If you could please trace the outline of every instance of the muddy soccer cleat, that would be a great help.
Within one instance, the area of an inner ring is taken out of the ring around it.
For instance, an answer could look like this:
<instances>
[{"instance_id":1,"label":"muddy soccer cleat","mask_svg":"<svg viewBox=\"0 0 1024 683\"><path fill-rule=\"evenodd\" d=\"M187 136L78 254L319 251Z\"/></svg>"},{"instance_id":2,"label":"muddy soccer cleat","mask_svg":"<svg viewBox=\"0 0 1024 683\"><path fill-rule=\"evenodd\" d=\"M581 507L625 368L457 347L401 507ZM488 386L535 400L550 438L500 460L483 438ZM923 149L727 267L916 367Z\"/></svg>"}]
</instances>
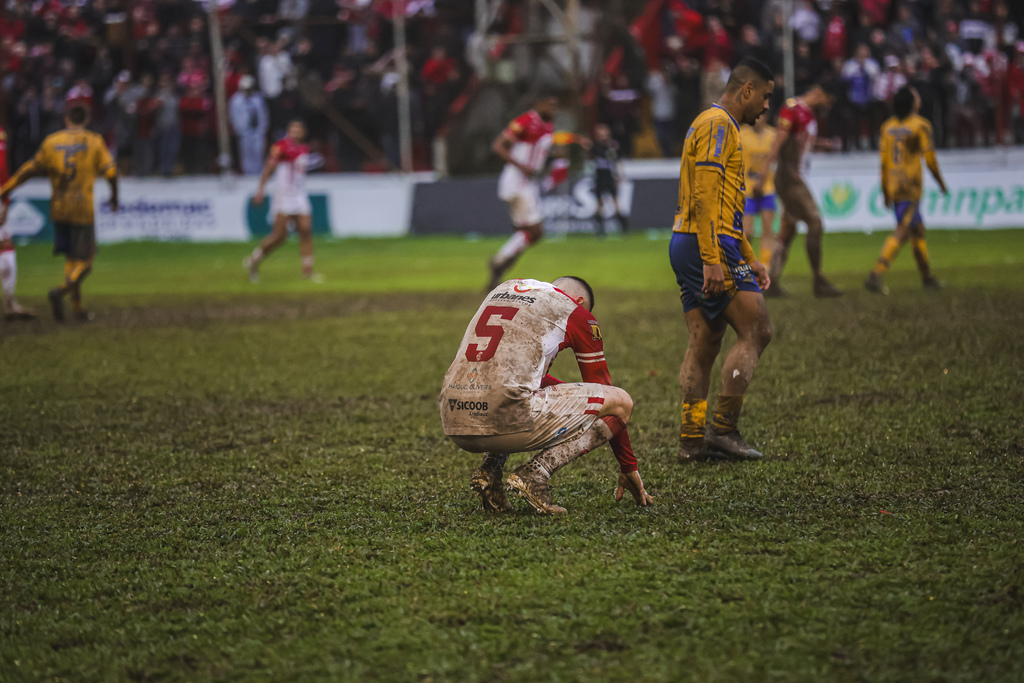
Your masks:
<instances>
[{"instance_id":1,"label":"muddy soccer cleat","mask_svg":"<svg viewBox=\"0 0 1024 683\"><path fill-rule=\"evenodd\" d=\"M250 283L258 283L260 279L259 270L259 261L251 257L245 257L242 262L243 267L248 271L248 275Z\"/></svg>"},{"instance_id":2,"label":"muddy soccer cleat","mask_svg":"<svg viewBox=\"0 0 1024 683\"><path fill-rule=\"evenodd\" d=\"M822 298L832 298L842 296L843 292L836 287L824 277L820 277L815 279L813 286L813 292L815 297Z\"/></svg>"},{"instance_id":3,"label":"muddy soccer cleat","mask_svg":"<svg viewBox=\"0 0 1024 683\"><path fill-rule=\"evenodd\" d=\"M4 317L6 321L33 320L37 317L33 310L23 306L12 298L4 301Z\"/></svg>"},{"instance_id":4,"label":"muddy soccer cleat","mask_svg":"<svg viewBox=\"0 0 1024 683\"><path fill-rule=\"evenodd\" d=\"M867 290L874 293L884 293L883 283L881 275L873 271L872 271L865 280L864 285Z\"/></svg>"},{"instance_id":5,"label":"muddy soccer cleat","mask_svg":"<svg viewBox=\"0 0 1024 683\"><path fill-rule=\"evenodd\" d=\"M705 443L704 454L710 459L740 461L759 460L764 456L745 442L738 430L734 430L719 434L709 429L705 436Z\"/></svg>"},{"instance_id":6,"label":"muddy soccer cleat","mask_svg":"<svg viewBox=\"0 0 1024 683\"><path fill-rule=\"evenodd\" d=\"M938 291L943 289L945 285L943 283L933 276L930 275L922 279L922 287L927 290Z\"/></svg>"},{"instance_id":7,"label":"muddy soccer cleat","mask_svg":"<svg viewBox=\"0 0 1024 683\"><path fill-rule=\"evenodd\" d=\"M506 498L502 482L502 467L496 461L485 461L471 476L471 488L481 500L484 510L490 512L508 512L513 510L513 506Z\"/></svg>"},{"instance_id":8,"label":"muddy soccer cleat","mask_svg":"<svg viewBox=\"0 0 1024 683\"><path fill-rule=\"evenodd\" d=\"M48 294L48 298L54 320L60 323L65 322L65 316L63 294L59 288L49 290Z\"/></svg>"},{"instance_id":9,"label":"muddy soccer cleat","mask_svg":"<svg viewBox=\"0 0 1024 683\"><path fill-rule=\"evenodd\" d=\"M530 461L516 469L508 478L508 484L510 488L515 490L534 507L538 514L554 515L567 513L566 509L554 504L550 493L549 476L542 466L535 462Z\"/></svg>"},{"instance_id":10,"label":"muddy soccer cleat","mask_svg":"<svg viewBox=\"0 0 1024 683\"><path fill-rule=\"evenodd\" d=\"M705 447L705 439L702 437L688 437L680 439L678 455L678 460L681 464L706 461L708 458L704 451Z\"/></svg>"}]
</instances>

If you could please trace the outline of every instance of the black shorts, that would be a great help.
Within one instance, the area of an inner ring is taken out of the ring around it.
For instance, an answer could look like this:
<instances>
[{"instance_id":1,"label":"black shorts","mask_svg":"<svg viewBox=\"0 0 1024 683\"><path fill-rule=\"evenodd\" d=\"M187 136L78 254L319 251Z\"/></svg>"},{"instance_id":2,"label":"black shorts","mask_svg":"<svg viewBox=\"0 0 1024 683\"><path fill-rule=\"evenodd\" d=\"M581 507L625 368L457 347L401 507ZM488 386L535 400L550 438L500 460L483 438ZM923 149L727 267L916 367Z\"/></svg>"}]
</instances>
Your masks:
<instances>
[{"instance_id":1,"label":"black shorts","mask_svg":"<svg viewBox=\"0 0 1024 683\"><path fill-rule=\"evenodd\" d=\"M617 196L617 189L615 179L611 170L603 169L597 169L595 176L594 194L599 198L604 195Z\"/></svg>"},{"instance_id":2,"label":"black shorts","mask_svg":"<svg viewBox=\"0 0 1024 683\"><path fill-rule=\"evenodd\" d=\"M63 254L67 259L85 261L90 260L94 257L96 248L95 230L94 225L79 225L59 222L54 224L54 255Z\"/></svg>"}]
</instances>

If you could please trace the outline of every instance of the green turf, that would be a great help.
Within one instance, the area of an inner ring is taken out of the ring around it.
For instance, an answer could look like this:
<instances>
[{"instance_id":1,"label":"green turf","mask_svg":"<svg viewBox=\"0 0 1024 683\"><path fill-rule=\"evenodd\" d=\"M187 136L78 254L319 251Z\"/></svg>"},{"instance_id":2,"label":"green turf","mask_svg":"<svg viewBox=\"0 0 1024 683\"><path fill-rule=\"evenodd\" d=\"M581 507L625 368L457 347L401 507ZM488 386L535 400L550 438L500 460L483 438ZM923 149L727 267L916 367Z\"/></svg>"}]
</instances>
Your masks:
<instances>
[{"instance_id":1,"label":"green turf","mask_svg":"<svg viewBox=\"0 0 1024 683\"><path fill-rule=\"evenodd\" d=\"M440 430L435 394L479 296L484 260L498 242L444 239L323 242L316 245L322 286L300 281L294 245L268 263L262 284L250 286L238 264L246 245L125 245L104 247L85 295L100 314L92 325L58 328L51 322L0 326L0 680L807 680L1021 680L1024 676L1024 335L1024 232L934 232L929 241L937 273L951 285L939 294L920 291L908 252L889 278L891 296L871 296L858 287L881 245L882 235L829 235L826 265L850 295L830 302L810 298L805 257L795 251L786 283L796 297L770 303L775 335L750 389L743 420L748 437L767 451L757 464L680 466L675 462L677 371L686 341L663 238L571 239L540 246L527 254L514 274L550 278L567 269L593 279L612 375L637 401L631 436L656 505L648 510L612 501L615 461L604 447L555 475L555 500L571 510L565 519L537 518L520 501L513 516L482 515L466 485L476 461L447 443ZM22 299L37 306L61 268L40 246L19 249ZM559 359L554 372L572 379L571 359Z\"/></svg>"}]
</instances>

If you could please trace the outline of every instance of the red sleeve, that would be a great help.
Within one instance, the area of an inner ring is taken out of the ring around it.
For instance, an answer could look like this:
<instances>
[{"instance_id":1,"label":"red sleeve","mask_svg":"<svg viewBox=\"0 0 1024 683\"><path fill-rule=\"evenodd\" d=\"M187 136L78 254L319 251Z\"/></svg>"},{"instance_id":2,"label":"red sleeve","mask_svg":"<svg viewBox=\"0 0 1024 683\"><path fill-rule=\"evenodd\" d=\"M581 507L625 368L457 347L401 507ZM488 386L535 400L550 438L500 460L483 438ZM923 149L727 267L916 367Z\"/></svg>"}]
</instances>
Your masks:
<instances>
[{"instance_id":1,"label":"red sleeve","mask_svg":"<svg viewBox=\"0 0 1024 683\"><path fill-rule=\"evenodd\" d=\"M603 339L599 325L590 313L583 306L578 306L568 320L566 338L568 345L574 351L583 382L596 383L608 386L613 386L603 350ZM638 469L637 464L626 429L622 429L609 443L623 473L628 473Z\"/></svg>"},{"instance_id":2,"label":"red sleeve","mask_svg":"<svg viewBox=\"0 0 1024 683\"><path fill-rule=\"evenodd\" d=\"M551 386L559 384L564 383L564 382L547 373L541 380L541 388L545 388Z\"/></svg>"},{"instance_id":3,"label":"red sleeve","mask_svg":"<svg viewBox=\"0 0 1024 683\"><path fill-rule=\"evenodd\" d=\"M531 120L530 113L528 112L517 117L509 124L505 130L505 134L520 140L524 139L524 134Z\"/></svg>"},{"instance_id":4,"label":"red sleeve","mask_svg":"<svg viewBox=\"0 0 1024 683\"><path fill-rule=\"evenodd\" d=\"M778 129L790 134L798 133L800 128L798 119L795 108L790 106L785 106L780 110L778 118Z\"/></svg>"}]
</instances>

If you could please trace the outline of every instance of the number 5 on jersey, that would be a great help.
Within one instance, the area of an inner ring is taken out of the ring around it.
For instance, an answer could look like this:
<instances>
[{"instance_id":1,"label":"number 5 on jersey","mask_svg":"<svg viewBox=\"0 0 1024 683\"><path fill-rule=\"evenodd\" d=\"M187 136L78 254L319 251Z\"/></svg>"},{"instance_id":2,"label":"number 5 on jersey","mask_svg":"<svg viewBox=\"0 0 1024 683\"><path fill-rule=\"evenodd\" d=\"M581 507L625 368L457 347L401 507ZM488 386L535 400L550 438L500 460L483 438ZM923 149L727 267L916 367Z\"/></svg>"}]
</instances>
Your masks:
<instances>
[{"instance_id":1,"label":"number 5 on jersey","mask_svg":"<svg viewBox=\"0 0 1024 683\"><path fill-rule=\"evenodd\" d=\"M488 340L482 348L476 343L468 344L465 354L467 359L471 362L484 362L492 359L504 334L504 328L497 322L493 323L494 319L511 321L519 311L519 308L499 306L488 306L482 312L475 327L475 332L478 338Z\"/></svg>"}]
</instances>

